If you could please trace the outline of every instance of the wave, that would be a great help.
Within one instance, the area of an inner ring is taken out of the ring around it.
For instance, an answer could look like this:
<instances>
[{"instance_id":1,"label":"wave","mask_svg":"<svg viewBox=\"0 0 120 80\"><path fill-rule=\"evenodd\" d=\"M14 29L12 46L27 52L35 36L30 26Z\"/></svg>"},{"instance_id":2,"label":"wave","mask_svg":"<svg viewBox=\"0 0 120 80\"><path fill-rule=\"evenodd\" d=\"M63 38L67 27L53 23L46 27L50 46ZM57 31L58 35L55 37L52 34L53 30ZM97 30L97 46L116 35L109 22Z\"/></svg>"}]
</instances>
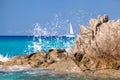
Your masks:
<instances>
[{"instance_id":1,"label":"wave","mask_svg":"<svg viewBox=\"0 0 120 80\"><path fill-rule=\"evenodd\" d=\"M47 52L48 51L50 50L48 49L53 49L58 48L62 49L63 48L68 50L69 49L73 47L74 40L73 36L72 38L69 38L65 36L58 36L55 34L54 36L51 32L51 36L50 37L49 33L46 29L42 29L38 23L36 23L33 30L33 37L32 42L31 40L27 47L27 53L38 52L42 50Z\"/></svg>"},{"instance_id":2,"label":"wave","mask_svg":"<svg viewBox=\"0 0 120 80\"><path fill-rule=\"evenodd\" d=\"M10 59L7 55L5 56L4 56L0 54L0 61L5 62L9 60Z\"/></svg>"}]
</instances>

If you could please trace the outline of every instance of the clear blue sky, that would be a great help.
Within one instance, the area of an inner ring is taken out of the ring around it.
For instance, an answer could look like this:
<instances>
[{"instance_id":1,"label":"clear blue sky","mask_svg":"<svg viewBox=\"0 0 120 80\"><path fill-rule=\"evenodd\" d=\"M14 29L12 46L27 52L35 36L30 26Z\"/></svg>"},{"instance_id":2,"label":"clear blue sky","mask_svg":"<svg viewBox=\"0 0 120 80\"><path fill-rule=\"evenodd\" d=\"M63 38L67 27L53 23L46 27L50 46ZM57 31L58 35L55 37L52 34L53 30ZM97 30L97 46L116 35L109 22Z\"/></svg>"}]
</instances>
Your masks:
<instances>
[{"instance_id":1,"label":"clear blue sky","mask_svg":"<svg viewBox=\"0 0 120 80\"><path fill-rule=\"evenodd\" d=\"M60 30L61 28L61 31L57 31L64 34L67 30L68 31L69 22L71 22L73 25L74 31L75 33L79 33L79 24L83 24L86 25L88 24L88 20L93 17L94 19L98 15L108 14L111 20L112 19L119 19L120 17L120 0L0 0L0 35L29 35L33 34L30 32L32 31L34 27L33 24L38 23L40 24L42 28L46 27L47 28L49 32L51 32L58 20ZM59 29L55 29L53 30L57 30Z\"/></svg>"}]
</instances>

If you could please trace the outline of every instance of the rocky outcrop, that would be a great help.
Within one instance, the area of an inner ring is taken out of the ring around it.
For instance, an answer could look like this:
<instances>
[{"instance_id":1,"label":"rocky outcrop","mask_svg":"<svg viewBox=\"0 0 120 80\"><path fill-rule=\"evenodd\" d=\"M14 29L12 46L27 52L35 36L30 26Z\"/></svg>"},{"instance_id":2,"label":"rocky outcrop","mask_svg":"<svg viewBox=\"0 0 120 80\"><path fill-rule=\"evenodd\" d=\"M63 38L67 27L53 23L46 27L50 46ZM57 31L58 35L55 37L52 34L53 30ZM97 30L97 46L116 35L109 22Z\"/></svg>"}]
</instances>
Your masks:
<instances>
[{"instance_id":1,"label":"rocky outcrop","mask_svg":"<svg viewBox=\"0 0 120 80\"><path fill-rule=\"evenodd\" d=\"M13 58L6 62L3 62L3 65L11 66L16 65L30 65L32 67L36 67L45 62L45 57L46 53L42 51L39 52L35 53L33 53L28 55L18 56Z\"/></svg>"},{"instance_id":2,"label":"rocky outcrop","mask_svg":"<svg viewBox=\"0 0 120 80\"><path fill-rule=\"evenodd\" d=\"M73 51L78 64L82 71L92 70L93 71L101 69L119 69L120 65L120 20L114 21L110 21L109 22L107 15L102 16L98 16L98 19L92 19L89 21L89 25L88 27L82 26L80 28L80 35L77 36L74 47Z\"/></svg>"},{"instance_id":3,"label":"rocky outcrop","mask_svg":"<svg viewBox=\"0 0 120 80\"><path fill-rule=\"evenodd\" d=\"M15 57L10 59L9 61L4 62L0 62L1 65L6 65L10 66L15 65L29 65L33 67L39 67L40 65L45 63L50 64L60 61L61 59L65 57L66 53L67 52L63 49L51 49L47 52L49 53L42 52L44 51L36 52L31 54L18 56Z\"/></svg>"},{"instance_id":4,"label":"rocky outcrop","mask_svg":"<svg viewBox=\"0 0 120 80\"><path fill-rule=\"evenodd\" d=\"M0 62L1 65L6 66L8 66L21 65L19 66L23 65L30 66L34 68L42 68L49 69L53 69L57 71L70 72L79 72L81 71L77 64L76 63L76 62L73 55L70 53L66 52L66 50L64 49L51 49L47 52L49 53L46 53L42 51L26 55L20 56L15 57L11 59L8 61L4 62Z\"/></svg>"}]
</instances>

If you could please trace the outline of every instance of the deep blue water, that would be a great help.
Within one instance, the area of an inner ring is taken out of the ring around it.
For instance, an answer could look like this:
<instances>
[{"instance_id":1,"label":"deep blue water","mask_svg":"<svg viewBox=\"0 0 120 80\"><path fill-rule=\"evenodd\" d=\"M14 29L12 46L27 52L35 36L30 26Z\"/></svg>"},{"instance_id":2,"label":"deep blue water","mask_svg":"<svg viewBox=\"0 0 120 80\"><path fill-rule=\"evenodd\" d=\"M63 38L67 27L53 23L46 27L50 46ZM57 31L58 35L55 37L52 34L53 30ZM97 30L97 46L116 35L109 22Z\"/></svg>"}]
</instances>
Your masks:
<instances>
[{"instance_id":1,"label":"deep blue water","mask_svg":"<svg viewBox=\"0 0 120 80\"><path fill-rule=\"evenodd\" d=\"M49 49L54 48L64 48L66 49L71 48L73 47L74 39L75 38L70 38L63 36L60 37L56 36L48 36L50 37L42 36L37 37L31 36L0 36L0 54L4 56L6 56L6 55L10 57L17 56L17 55L26 54L39 51L42 50L46 51L46 53Z\"/></svg>"}]
</instances>

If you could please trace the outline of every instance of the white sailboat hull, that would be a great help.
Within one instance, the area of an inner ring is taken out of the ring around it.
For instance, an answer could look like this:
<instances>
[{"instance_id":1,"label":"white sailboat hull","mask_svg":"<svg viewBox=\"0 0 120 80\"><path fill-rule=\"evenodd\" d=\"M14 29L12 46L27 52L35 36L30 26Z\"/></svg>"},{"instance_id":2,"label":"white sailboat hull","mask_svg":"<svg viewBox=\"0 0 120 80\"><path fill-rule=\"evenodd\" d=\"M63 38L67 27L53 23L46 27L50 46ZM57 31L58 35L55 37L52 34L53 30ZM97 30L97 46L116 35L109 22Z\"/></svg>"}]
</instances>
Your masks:
<instances>
[{"instance_id":1,"label":"white sailboat hull","mask_svg":"<svg viewBox=\"0 0 120 80\"><path fill-rule=\"evenodd\" d=\"M75 35L69 34L70 35L66 35L66 37L75 37Z\"/></svg>"}]
</instances>

